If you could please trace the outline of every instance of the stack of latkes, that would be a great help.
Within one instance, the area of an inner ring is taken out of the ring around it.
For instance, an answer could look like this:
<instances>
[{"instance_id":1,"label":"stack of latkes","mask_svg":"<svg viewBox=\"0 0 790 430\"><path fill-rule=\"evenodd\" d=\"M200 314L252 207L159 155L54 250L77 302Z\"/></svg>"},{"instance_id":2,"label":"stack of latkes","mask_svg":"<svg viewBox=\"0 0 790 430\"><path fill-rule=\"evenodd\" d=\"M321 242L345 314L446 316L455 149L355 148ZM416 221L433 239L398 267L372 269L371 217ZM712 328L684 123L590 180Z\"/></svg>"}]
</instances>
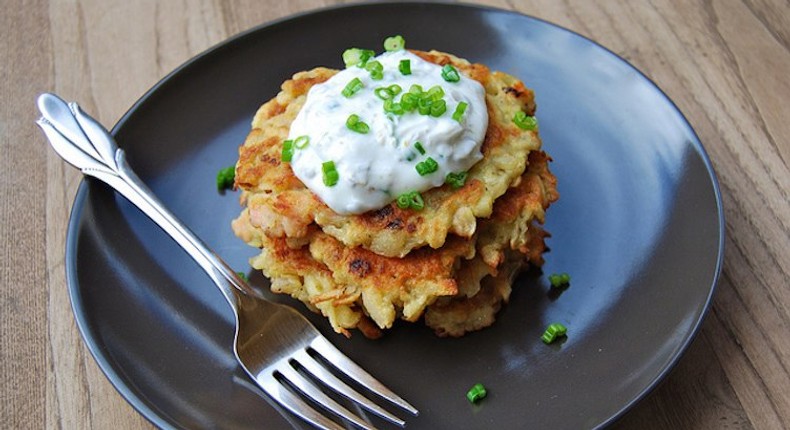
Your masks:
<instances>
[{"instance_id":1,"label":"stack of latkes","mask_svg":"<svg viewBox=\"0 0 790 430\"><path fill-rule=\"evenodd\" d=\"M324 67L298 73L283 84L281 93L260 107L252 122L252 129L239 151L235 180L244 210L232 224L235 234L250 245L262 250L250 263L270 279L272 292L289 294L328 318L335 331L349 336L349 329L358 328L366 337L377 338L398 319L414 322L421 319L440 336L459 336L491 325L503 302L508 302L514 277L526 267L542 265L546 233L541 227L547 207L558 198L556 179L548 169L549 156L540 150L541 144L537 130L524 130L512 120L520 110L530 116L535 114L534 94L521 81L502 72L492 72L484 65L471 63L446 53L412 51L424 59L439 65L451 64L467 76L480 82L485 87L489 124L481 150L484 158L470 169L464 185L457 189L447 184L422 193L424 209L400 209L395 202L377 210L357 215L341 215L331 210L295 176L289 163L281 161L282 142L287 139L289 127L304 103L309 89L338 72Z\"/></svg>"}]
</instances>

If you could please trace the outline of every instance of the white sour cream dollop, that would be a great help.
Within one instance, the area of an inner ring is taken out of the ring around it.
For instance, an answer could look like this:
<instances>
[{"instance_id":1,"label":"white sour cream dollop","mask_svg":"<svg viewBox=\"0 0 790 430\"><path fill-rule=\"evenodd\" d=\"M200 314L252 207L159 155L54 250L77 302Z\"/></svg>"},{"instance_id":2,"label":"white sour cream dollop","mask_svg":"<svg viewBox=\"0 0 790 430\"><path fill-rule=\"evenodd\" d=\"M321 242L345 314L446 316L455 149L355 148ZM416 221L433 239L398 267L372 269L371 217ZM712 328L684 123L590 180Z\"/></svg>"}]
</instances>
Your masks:
<instances>
[{"instance_id":1,"label":"white sour cream dollop","mask_svg":"<svg viewBox=\"0 0 790 430\"><path fill-rule=\"evenodd\" d=\"M291 125L288 139L309 136L309 144L301 149L295 149L291 163L295 175L331 209L340 214L356 214L384 207L402 194L414 191L421 192L443 184L448 173L466 171L482 158L480 149L485 136L488 120L484 89L480 83L461 74L459 82L447 82L442 76L442 68L405 50L383 53L369 61L378 60L383 66L383 79L373 80L369 71L354 65L338 73L328 80L311 88L304 105ZM397 102L415 83L427 91L436 84L443 88L447 111L439 117L419 114L417 110L400 115L384 112L383 101L373 93L378 87L387 87L398 84L403 90L393 99ZM338 174L338 183L328 187L323 180L322 163L332 161ZM346 126L346 121L353 113L370 127L366 135L353 131ZM422 176L418 173L415 166L429 157L438 163L438 171ZM341 92L353 78L359 78L365 87L350 97L344 97ZM460 122L451 117L460 102L468 103ZM399 70L400 60L410 59L411 75L403 75ZM414 145L419 141L426 154L421 154Z\"/></svg>"}]
</instances>

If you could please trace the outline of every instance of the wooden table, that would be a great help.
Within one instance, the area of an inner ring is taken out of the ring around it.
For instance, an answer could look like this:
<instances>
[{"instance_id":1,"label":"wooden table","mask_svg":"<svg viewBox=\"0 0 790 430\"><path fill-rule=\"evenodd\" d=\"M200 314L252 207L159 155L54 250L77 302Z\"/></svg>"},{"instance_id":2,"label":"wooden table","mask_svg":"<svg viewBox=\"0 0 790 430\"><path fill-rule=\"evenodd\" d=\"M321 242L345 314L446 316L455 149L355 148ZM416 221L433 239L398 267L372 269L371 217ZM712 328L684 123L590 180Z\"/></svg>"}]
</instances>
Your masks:
<instances>
[{"instance_id":1,"label":"wooden table","mask_svg":"<svg viewBox=\"0 0 790 430\"><path fill-rule=\"evenodd\" d=\"M661 429L781 428L790 426L790 129L790 4L784 0L641 1L603 2L540 0L519 2L485 1L495 7L514 9L557 23L595 40L627 59L665 90L696 129L711 158L719 178L723 196L727 233L725 266L714 304L696 340L665 382L618 423L618 428ZM81 176L52 153L33 121L37 116L34 100L41 91L53 91L79 103L106 125L114 124L132 103L173 68L223 39L266 21L339 2L310 0L296 2L197 0L178 1L32 0L4 6L0 19L0 60L2 104L0 108L0 176L2 185L0 239L3 264L0 297L0 339L2 343L0 366L0 428L132 429L152 427L120 397L98 369L78 335L65 288L64 241L70 206Z\"/></svg>"}]
</instances>

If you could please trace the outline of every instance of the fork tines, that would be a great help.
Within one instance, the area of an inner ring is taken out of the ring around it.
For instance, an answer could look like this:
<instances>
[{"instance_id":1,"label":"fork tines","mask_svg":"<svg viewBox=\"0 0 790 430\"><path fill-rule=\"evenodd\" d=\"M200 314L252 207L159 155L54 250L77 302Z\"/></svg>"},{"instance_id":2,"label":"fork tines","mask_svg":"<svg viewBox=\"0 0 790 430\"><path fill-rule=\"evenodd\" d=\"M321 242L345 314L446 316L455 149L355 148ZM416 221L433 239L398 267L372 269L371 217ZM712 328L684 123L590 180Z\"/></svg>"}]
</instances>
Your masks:
<instances>
[{"instance_id":1,"label":"fork tines","mask_svg":"<svg viewBox=\"0 0 790 430\"><path fill-rule=\"evenodd\" d=\"M375 427L344 407L327 394L314 381L319 381L325 387L392 423L404 428L405 421L397 417L367 398L351 387L325 367L325 361L363 387L414 415L418 414L417 409L390 390L342 353L323 337L319 336L312 341L307 348L301 349L269 366L257 376L258 383L280 404L303 419L320 428L338 430L345 428L314 409L310 404L294 393L292 389L321 405L338 416L364 429L375 429ZM304 371L312 377L305 376Z\"/></svg>"}]
</instances>

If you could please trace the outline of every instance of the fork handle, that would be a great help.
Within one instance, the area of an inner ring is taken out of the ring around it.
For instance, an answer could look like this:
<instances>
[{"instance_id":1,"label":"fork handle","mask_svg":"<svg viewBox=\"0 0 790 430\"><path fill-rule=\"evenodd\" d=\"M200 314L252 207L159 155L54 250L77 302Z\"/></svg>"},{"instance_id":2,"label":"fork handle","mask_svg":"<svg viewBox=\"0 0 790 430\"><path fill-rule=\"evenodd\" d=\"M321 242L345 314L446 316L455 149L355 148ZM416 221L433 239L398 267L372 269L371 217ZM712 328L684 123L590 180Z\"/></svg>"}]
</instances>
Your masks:
<instances>
[{"instance_id":1,"label":"fork handle","mask_svg":"<svg viewBox=\"0 0 790 430\"><path fill-rule=\"evenodd\" d=\"M105 128L94 119L83 112L76 103L67 103L54 94L45 93L38 97L38 106L43 116L37 122L47 137L54 150L66 161L81 170L83 174L103 181L122 195L149 217L184 249L212 279L236 313L240 299L238 292L255 297L261 296L244 281L217 255L213 252L163 205L147 186L138 177L127 163L124 151L118 147L113 138Z\"/></svg>"}]
</instances>

